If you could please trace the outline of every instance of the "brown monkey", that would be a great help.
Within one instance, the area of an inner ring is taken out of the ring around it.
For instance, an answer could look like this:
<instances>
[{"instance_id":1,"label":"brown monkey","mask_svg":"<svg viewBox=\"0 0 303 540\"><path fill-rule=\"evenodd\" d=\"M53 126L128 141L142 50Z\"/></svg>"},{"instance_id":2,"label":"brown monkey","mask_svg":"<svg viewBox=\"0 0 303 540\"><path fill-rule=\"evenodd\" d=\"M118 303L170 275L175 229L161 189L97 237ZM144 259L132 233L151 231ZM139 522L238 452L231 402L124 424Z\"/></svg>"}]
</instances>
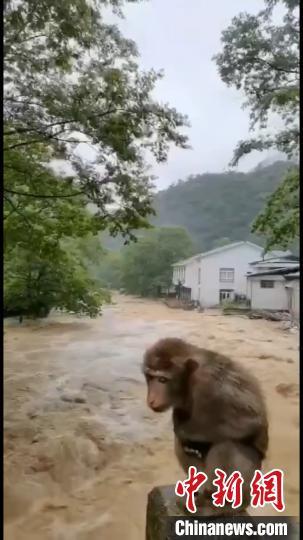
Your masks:
<instances>
[{"instance_id":1,"label":"brown monkey","mask_svg":"<svg viewBox=\"0 0 303 540\"><path fill-rule=\"evenodd\" d=\"M167 338L159 341L145 352L143 368L147 384L147 404L154 412L162 412L172 407L173 411L173 424L175 436L175 453L186 474L189 466L193 465L207 474L208 480L203 486L196 499L200 515L210 516L227 515L243 512L250 505L250 484L256 469L260 469L268 447L268 424L265 403L257 380L240 365L221 354L194 346L176 338ZM212 483L215 477L215 468L221 468L228 476L238 470L242 475L244 482L242 487L243 499L241 508L234 510L228 502L223 508L218 508L213 505L211 496L216 488Z\"/></svg>"}]
</instances>

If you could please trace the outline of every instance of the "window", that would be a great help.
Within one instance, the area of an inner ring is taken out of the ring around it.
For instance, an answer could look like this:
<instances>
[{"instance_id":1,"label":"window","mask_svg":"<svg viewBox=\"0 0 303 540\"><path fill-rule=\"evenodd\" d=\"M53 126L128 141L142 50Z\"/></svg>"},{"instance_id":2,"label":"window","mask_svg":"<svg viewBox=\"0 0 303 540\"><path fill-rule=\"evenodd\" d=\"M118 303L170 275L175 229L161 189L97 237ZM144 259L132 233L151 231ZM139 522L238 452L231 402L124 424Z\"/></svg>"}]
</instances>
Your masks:
<instances>
[{"instance_id":1,"label":"window","mask_svg":"<svg viewBox=\"0 0 303 540\"><path fill-rule=\"evenodd\" d=\"M260 283L260 287L263 288L274 288L274 281L270 280L261 280Z\"/></svg>"},{"instance_id":2,"label":"window","mask_svg":"<svg viewBox=\"0 0 303 540\"><path fill-rule=\"evenodd\" d=\"M201 268L199 268L198 271L198 284L202 283L201 282Z\"/></svg>"},{"instance_id":3,"label":"window","mask_svg":"<svg viewBox=\"0 0 303 540\"><path fill-rule=\"evenodd\" d=\"M184 281L185 277L185 266L179 266L175 268L174 273L175 279L178 281Z\"/></svg>"},{"instance_id":4,"label":"window","mask_svg":"<svg viewBox=\"0 0 303 540\"><path fill-rule=\"evenodd\" d=\"M234 282L234 269L232 268L220 268L220 282Z\"/></svg>"}]
</instances>

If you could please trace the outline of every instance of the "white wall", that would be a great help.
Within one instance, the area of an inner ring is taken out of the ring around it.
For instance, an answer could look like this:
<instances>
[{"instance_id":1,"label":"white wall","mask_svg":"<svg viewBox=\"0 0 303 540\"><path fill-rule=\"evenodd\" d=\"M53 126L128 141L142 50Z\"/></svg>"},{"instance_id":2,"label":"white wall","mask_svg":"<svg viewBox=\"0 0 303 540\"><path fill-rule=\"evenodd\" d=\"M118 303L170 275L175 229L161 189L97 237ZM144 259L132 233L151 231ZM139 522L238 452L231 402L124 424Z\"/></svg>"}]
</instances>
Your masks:
<instances>
[{"instance_id":1,"label":"white wall","mask_svg":"<svg viewBox=\"0 0 303 540\"><path fill-rule=\"evenodd\" d=\"M197 259L193 259L186 265L185 276L185 281L184 286L190 288L191 288L191 300L195 300L195 301L199 299L199 291L198 278L199 260Z\"/></svg>"},{"instance_id":2,"label":"white wall","mask_svg":"<svg viewBox=\"0 0 303 540\"><path fill-rule=\"evenodd\" d=\"M233 289L235 293L247 295L247 280L246 275L250 270L249 263L258 259L262 253L262 248L256 247L249 244L242 244L233 248L220 251L201 258L200 266L201 268L201 285L200 302L203 307L211 307L219 304L219 289ZM220 268L234 268L234 283L226 282L220 282Z\"/></svg>"},{"instance_id":3,"label":"white wall","mask_svg":"<svg viewBox=\"0 0 303 540\"><path fill-rule=\"evenodd\" d=\"M296 320L300 320L300 290L299 281L294 288L293 290L292 309L292 313L294 317Z\"/></svg>"},{"instance_id":4,"label":"white wall","mask_svg":"<svg viewBox=\"0 0 303 540\"><path fill-rule=\"evenodd\" d=\"M173 278L172 280L174 285L177 285L180 280L183 286L191 289L191 300L198 300L199 296L198 276L199 266L199 262L198 258L196 259L190 259L183 265L173 266Z\"/></svg>"},{"instance_id":5,"label":"white wall","mask_svg":"<svg viewBox=\"0 0 303 540\"><path fill-rule=\"evenodd\" d=\"M288 301L287 292L285 286L285 279L281 276L259 276L251 277L247 279L249 294L251 301L251 308L254 309L283 310L288 310ZM261 288L261 280L272 281L274 282L274 288Z\"/></svg>"},{"instance_id":6,"label":"white wall","mask_svg":"<svg viewBox=\"0 0 303 540\"><path fill-rule=\"evenodd\" d=\"M291 306L290 311L292 315L292 316L295 320L299 320L300 318L300 283L299 279L295 279L295 280L286 283L286 286L289 291L289 293L291 296Z\"/></svg>"}]
</instances>

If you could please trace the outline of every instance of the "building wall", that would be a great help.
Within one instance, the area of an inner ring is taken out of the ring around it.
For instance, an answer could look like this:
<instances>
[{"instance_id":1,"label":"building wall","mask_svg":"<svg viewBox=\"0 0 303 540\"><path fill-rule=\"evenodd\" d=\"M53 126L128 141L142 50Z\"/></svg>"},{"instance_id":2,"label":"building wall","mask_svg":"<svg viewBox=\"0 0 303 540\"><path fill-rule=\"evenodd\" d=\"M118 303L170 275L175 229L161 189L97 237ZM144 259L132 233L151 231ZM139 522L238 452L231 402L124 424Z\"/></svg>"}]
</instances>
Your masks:
<instances>
[{"instance_id":1,"label":"building wall","mask_svg":"<svg viewBox=\"0 0 303 540\"><path fill-rule=\"evenodd\" d=\"M235 293L247 295L247 280L246 275L250 268L249 263L259 258L262 253L262 248L255 247L248 244L243 244L227 250L219 251L204 258L202 257L200 263L201 272L200 299L202 307L211 307L219 304L219 293L220 289L233 289ZM234 282L220 282L220 268L234 268Z\"/></svg>"},{"instance_id":2,"label":"building wall","mask_svg":"<svg viewBox=\"0 0 303 540\"><path fill-rule=\"evenodd\" d=\"M198 300L199 296L199 286L198 281L199 263L197 259L188 260L184 265L178 265L173 268L173 284L177 285L180 280L183 286L187 288L191 289L191 300Z\"/></svg>"},{"instance_id":3,"label":"building wall","mask_svg":"<svg viewBox=\"0 0 303 540\"><path fill-rule=\"evenodd\" d=\"M298 280L293 290L293 299L292 310L294 317L296 320L300 320L300 285L299 280Z\"/></svg>"},{"instance_id":4,"label":"building wall","mask_svg":"<svg viewBox=\"0 0 303 540\"><path fill-rule=\"evenodd\" d=\"M250 277L247 279L249 296L251 301L251 308L254 309L281 310L288 310L289 303L287 293L285 286L285 279L281 276L259 276L254 277ZM261 288L261 280L272 281L274 282L274 288Z\"/></svg>"},{"instance_id":5,"label":"building wall","mask_svg":"<svg viewBox=\"0 0 303 540\"><path fill-rule=\"evenodd\" d=\"M191 289L191 300L198 301L199 299L199 291L198 276L199 262L197 259L193 259L195 260L190 261L188 265L186 266L185 277L185 284L184 282L185 287L187 287Z\"/></svg>"},{"instance_id":6,"label":"building wall","mask_svg":"<svg viewBox=\"0 0 303 540\"><path fill-rule=\"evenodd\" d=\"M295 280L286 283L286 287L289 292L290 296L291 296L290 311L293 318L294 319L298 321L300 318L300 283L299 279L295 279Z\"/></svg>"}]
</instances>

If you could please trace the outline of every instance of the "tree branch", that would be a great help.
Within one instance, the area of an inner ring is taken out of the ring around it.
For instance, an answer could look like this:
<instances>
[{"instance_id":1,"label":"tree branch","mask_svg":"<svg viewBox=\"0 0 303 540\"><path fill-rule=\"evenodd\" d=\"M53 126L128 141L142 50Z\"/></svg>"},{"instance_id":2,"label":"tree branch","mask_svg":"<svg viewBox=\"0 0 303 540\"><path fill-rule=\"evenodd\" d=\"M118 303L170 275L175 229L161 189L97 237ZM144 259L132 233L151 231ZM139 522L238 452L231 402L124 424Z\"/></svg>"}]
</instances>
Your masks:
<instances>
[{"instance_id":1,"label":"tree branch","mask_svg":"<svg viewBox=\"0 0 303 540\"><path fill-rule=\"evenodd\" d=\"M292 70L281 67L276 64L262 58L258 57L252 57L251 60L257 63L262 63L267 65L273 69L277 71L280 71L286 73L292 73L298 75L299 75L299 70Z\"/></svg>"},{"instance_id":2,"label":"tree branch","mask_svg":"<svg viewBox=\"0 0 303 540\"><path fill-rule=\"evenodd\" d=\"M26 216L21 212L19 210L16 206L11 200L11 199L7 197L4 194L4 198L17 214L25 220L30 227L32 227L32 225Z\"/></svg>"},{"instance_id":3,"label":"tree branch","mask_svg":"<svg viewBox=\"0 0 303 540\"><path fill-rule=\"evenodd\" d=\"M37 140L25 141L6 147L3 148L3 151L11 150L15 148L32 144L44 142L40 139Z\"/></svg>"},{"instance_id":4,"label":"tree branch","mask_svg":"<svg viewBox=\"0 0 303 540\"><path fill-rule=\"evenodd\" d=\"M49 195L41 194L35 193L37 194L31 193L19 192L17 191L4 188L4 192L22 196L30 197L35 198L43 198L47 199L58 198L69 198L77 196L83 195L84 192L80 191L76 193L67 195L55 194L57 195Z\"/></svg>"}]
</instances>

